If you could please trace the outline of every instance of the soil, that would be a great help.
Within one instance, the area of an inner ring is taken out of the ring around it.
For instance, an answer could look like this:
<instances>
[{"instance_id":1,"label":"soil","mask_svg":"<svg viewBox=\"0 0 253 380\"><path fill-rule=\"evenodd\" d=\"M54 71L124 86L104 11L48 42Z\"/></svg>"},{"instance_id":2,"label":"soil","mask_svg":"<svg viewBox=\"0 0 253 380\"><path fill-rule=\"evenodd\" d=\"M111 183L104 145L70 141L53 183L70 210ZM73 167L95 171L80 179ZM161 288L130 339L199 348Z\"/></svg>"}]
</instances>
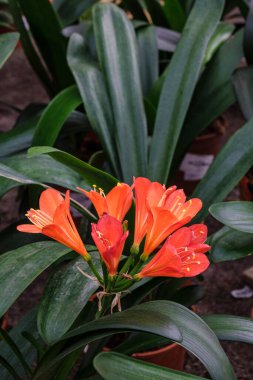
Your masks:
<instances>
[{"instance_id":1,"label":"soil","mask_svg":"<svg viewBox=\"0 0 253 380\"><path fill-rule=\"evenodd\" d=\"M231 290L241 288L245 285L242 279L242 274L245 269L253 265L253 256L239 261L216 264L206 271L204 284L206 292L205 298L197 304L197 312L201 315L217 313L220 314L231 314L249 317L253 303L253 298L245 299L234 299L230 294ZM0 122L0 130L5 131L12 128L19 113L2 103L14 104L18 108L22 109L32 102L43 103L47 102L48 98L42 86L26 60L21 49L17 49L12 56L0 72L1 91L0 108L1 115ZM237 375L238 380L253 380L253 346L237 343L231 343L224 342L222 345L230 359ZM47 273L45 273L27 289L9 311L9 323L11 326L16 324L20 317L37 302L38 302L42 292ZM0 228L3 229L17 218L17 203L16 196L17 192L14 190L7 194L0 202ZM208 377L206 370L199 361L190 354L188 354L185 366L185 371L201 376ZM228 120L231 130L234 131L244 123L243 119L238 107L235 105L228 110L224 115ZM210 232L216 231L219 226L210 216L208 223ZM239 193L237 188L230 196L230 200L239 198Z\"/></svg>"}]
</instances>

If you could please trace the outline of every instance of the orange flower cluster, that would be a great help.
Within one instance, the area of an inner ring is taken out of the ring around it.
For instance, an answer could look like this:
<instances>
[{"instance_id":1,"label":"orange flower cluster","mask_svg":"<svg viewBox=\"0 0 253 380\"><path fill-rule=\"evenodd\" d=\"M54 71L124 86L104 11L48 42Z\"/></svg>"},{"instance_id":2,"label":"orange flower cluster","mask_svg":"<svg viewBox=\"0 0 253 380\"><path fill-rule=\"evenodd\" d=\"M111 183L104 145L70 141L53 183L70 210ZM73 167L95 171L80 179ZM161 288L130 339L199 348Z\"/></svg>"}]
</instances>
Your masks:
<instances>
[{"instance_id":1,"label":"orange flower cluster","mask_svg":"<svg viewBox=\"0 0 253 380\"><path fill-rule=\"evenodd\" d=\"M140 245L144 243L144 249L138 260L142 263L149 259L138 273L133 273L133 278L137 280L146 277L162 276L177 277L188 277L197 275L204 271L210 265L205 253L211 248L205 242L207 235L207 227L203 224L196 224L189 227L184 227L198 212L202 206L201 200L196 198L187 201L183 190L177 190L175 186L167 188L157 182L152 182L146 178L135 178L132 187L124 183L119 183L106 196L102 189L87 191L80 189L92 202L99 216L98 223L93 223L91 235L106 266L110 276L115 276L117 271L126 240L129 234L124 218L132 205L134 191L135 197L135 220L134 239L131 252L135 257L139 254ZM69 210L69 191L67 191L65 201L57 190L49 189L43 192L40 198L40 210L28 210L27 216L33 224L18 226L18 230L23 232L42 233L54 239L76 251L89 261L90 257L76 229Z\"/></svg>"}]
</instances>

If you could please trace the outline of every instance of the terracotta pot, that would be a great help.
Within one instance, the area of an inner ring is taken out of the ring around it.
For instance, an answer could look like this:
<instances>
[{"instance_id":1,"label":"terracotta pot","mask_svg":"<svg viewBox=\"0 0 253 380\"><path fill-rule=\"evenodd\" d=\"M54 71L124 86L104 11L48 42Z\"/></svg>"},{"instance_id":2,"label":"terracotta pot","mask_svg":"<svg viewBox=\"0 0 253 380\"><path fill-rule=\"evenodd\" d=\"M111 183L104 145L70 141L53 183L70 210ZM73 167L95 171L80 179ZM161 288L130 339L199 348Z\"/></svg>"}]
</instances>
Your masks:
<instances>
[{"instance_id":1,"label":"terracotta pot","mask_svg":"<svg viewBox=\"0 0 253 380\"><path fill-rule=\"evenodd\" d=\"M0 324L2 329L5 330L7 330L8 326L8 314L6 313L0 320Z\"/></svg>"},{"instance_id":2,"label":"terracotta pot","mask_svg":"<svg viewBox=\"0 0 253 380\"><path fill-rule=\"evenodd\" d=\"M185 349L181 346L176 343L171 344L166 346L162 348L147 352L137 353L132 354L132 357L151 363L162 366L172 369L177 370L183 370L185 358Z\"/></svg>"},{"instance_id":3,"label":"terracotta pot","mask_svg":"<svg viewBox=\"0 0 253 380\"><path fill-rule=\"evenodd\" d=\"M240 182L240 189L241 199L245 201L253 201L253 191L252 184L250 180L246 175L245 178L244 176Z\"/></svg>"},{"instance_id":4,"label":"terracotta pot","mask_svg":"<svg viewBox=\"0 0 253 380\"><path fill-rule=\"evenodd\" d=\"M174 179L174 183L180 188L184 189L187 195L191 194L196 186L204 176L214 159L228 138L228 125L226 121L223 117L220 117L211 125L205 133L197 137L189 148L183 159Z\"/></svg>"}]
</instances>

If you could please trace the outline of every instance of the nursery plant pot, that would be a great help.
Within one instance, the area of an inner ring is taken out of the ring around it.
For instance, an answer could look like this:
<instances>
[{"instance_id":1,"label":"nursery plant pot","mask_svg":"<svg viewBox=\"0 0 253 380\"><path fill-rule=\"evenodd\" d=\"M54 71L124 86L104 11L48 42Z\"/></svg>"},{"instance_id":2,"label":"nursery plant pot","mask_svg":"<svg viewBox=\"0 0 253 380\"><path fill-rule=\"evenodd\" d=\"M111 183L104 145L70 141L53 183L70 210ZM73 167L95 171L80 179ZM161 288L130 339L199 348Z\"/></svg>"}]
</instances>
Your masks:
<instances>
[{"instance_id":1,"label":"nursery plant pot","mask_svg":"<svg viewBox=\"0 0 253 380\"><path fill-rule=\"evenodd\" d=\"M132 354L132 357L148 362L165 367L176 370L183 370L185 358L185 349L181 346L176 343L171 344L166 346L152 351L137 353Z\"/></svg>"},{"instance_id":2,"label":"nursery plant pot","mask_svg":"<svg viewBox=\"0 0 253 380\"><path fill-rule=\"evenodd\" d=\"M174 183L180 188L184 188L187 195L191 194L196 186L204 176L216 156L224 144L228 137L228 123L224 117L219 117L205 132L205 133L197 137L189 148L188 151L183 158L180 166L174 178Z\"/></svg>"}]
</instances>

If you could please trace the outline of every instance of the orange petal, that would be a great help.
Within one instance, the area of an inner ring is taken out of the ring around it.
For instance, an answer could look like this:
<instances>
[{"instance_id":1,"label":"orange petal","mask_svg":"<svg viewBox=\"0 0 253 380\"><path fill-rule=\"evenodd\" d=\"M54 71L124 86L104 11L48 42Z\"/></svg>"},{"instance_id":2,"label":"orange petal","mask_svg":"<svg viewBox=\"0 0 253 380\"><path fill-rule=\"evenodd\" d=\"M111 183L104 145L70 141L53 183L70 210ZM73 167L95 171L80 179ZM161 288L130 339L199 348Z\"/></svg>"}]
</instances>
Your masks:
<instances>
[{"instance_id":1,"label":"orange petal","mask_svg":"<svg viewBox=\"0 0 253 380\"><path fill-rule=\"evenodd\" d=\"M191 199L182 205L176 214L179 219L185 218L187 215L191 219L199 212L202 207L202 202L200 199L196 198L192 199Z\"/></svg>"},{"instance_id":2,"label":"orange petal","mask_svg":"<svg viewBox=\"0 0 253 380\"><path fill-rule=\"evenodd\" d=\"M190 218L186 218L180 221L168 210L158 207L153 207L150 211L150 216L148 222L148 229L144 249L144 254L147 255L154 251L168 236L183 225L189 222Z\"/></svg>"},{"instance_id":3,"label":"orange petal","mask_svg":"<svg viewBox=\"0 0 253 380\"><path fill-rule=\"evenodd\" d=\"M46 226L42 229L42 233L47 236L57 241L75 251L83 256L87 255L87 252L84 245L81 240L77 239L76 241L71 240L68 235L65 234L65 231L62 230L60 226L54 224Z\"/></svg>"},{"instance_id":4,"label":"orange petal","mask_svg":"<svg viewBox=\"0 0 253 380\"><path fill-rule=\"evenodd\" d=\"M41 228L39 228L36 226L32 224L25 224L17 226L17 230L21 232L36 233L40 233L42 232Z\"/></svg>"},{"instance_id":5,"label":"orange petal","mask_svg":"<svg viewBox=\"0 0 253 380\"><path fill-rule=\"evenodd\" d=\"M41 194L39 201L39 205L40 209L52 218L56 209L64 200L59 191L57 191L54 189L48 189L44 191Z\"/></svg>"},{"instance_id":6,"label":"orange petal","mask_svg":"<svg viewBox=\"0 0 253 380\"><path fill-rule=\"evenodd\" d=\"M180 204L184 204L186 197L184 191L181 189L180 189L172 192L166 199L164 203L163 207L169 210L174 213Z\"/></svg>"},{"instance_id":7,"label":"orange petal","mask_svg":"<svg viewBox=\"0 0 253 380\"><path fill-rule=\"evenodd\" d=\"M189 227L192 232L192 239L191 244L200 244L204 243L207 237L207 226L203 224L195 224Z\"/></svg>"},{"instance_id":8,"label":"orange petal","mask_svg":"<svg viewBox=\"0 0 253 380\"><path fill-rule=\"evenodd\" d=\"M135 196L136 201L135 214L135 220L134 241L133 245L139 246L139 245L143 239L146 233L147 227L148 212L147 205L147 197L148 191L150 187L151 181L146 178L140 177L139 177L134 180Z\"/></svg>"},{"instance_id":9,"label":"orange petal","mask_svg":"<svg viewBox=\"0 0 253 380\"><path fill-rule=\"evenodd\" d=\"M154 207L158 206L165 192L165 186L157 182L152 182L154 183L150 183L147 196L147 203L149 207Z\"/></svg>"},{"instance_id":10,"label":"orange petal","mask_svg":"<svg viewBox=\"0 0 253 380\"><path fill-rule=\"evenodd\" d=\"M157 253L154 257L141 271L138 276L141 277L155 277L159 276L178 277L183 277L182 270L182 261L177 252L175 248L170 244L168 240L163 246Z\"/></svg>"},{"instance_id":11,"label":"orange petal","mask_svg":"<svg viewBox=\"0 0 253 380\"><path fill-rule=\"evenodd\" d=\"M184 259L183 264L183 268L184 276L186 277L190 277L195 276L203 272L207 269L210 264L209 260L208 259L205 254L200 253L194 254L196 253L188 253L187 258Z\"/></svg>"},{"instance_id":12,"label":"orange petal","mask_svg":"<svg viewBox=\"0 0 253 380\"><path fill-rule=\"evenodd\" d=\"M123 234L123 231L122 224L115 218L106 214L97 222L99 223L96 224L92 223L92 236L100 252L105 252L109 247L117 245L121 238Z\"/></svg>"},{"instance_id":13,"label":"orange petal","mask_svg":"<svg viewBox=\"0 0 253 380\"><path fill-rule=\"evenodd\" d=\"M170 236L169 239L170 244L171 244L176 248L189 246L191 242L192 236L192 232L189 228L185 227L179 229Z\"/></svg>"},{"instance_id":14,"label":"orange petal","mask_svg":"<svg viewBox=\"0 0 253 380\"><path fill-rule=\"evenodd\" d=\"M114 217L118 220L122 222L123 219L130 208L132 203L132 190L130 186L124 183L120 183L112 189L106 196L106 201L109 215Z\"/></svg>"},{"instance_id":15,"label":"orange petal","mask_svg":"<svg viewBox=\"0 0 253 380\"><path fill-rule=\"evenodd\" d=\"M85 190L78 187L78 190L80 190L89 198L96 210L99 217L100 219L104 213L108 213L108 210L105 196L104 196L98 192L93 190L89 191L89 192Z\"/></svg>"}]
</instances>

